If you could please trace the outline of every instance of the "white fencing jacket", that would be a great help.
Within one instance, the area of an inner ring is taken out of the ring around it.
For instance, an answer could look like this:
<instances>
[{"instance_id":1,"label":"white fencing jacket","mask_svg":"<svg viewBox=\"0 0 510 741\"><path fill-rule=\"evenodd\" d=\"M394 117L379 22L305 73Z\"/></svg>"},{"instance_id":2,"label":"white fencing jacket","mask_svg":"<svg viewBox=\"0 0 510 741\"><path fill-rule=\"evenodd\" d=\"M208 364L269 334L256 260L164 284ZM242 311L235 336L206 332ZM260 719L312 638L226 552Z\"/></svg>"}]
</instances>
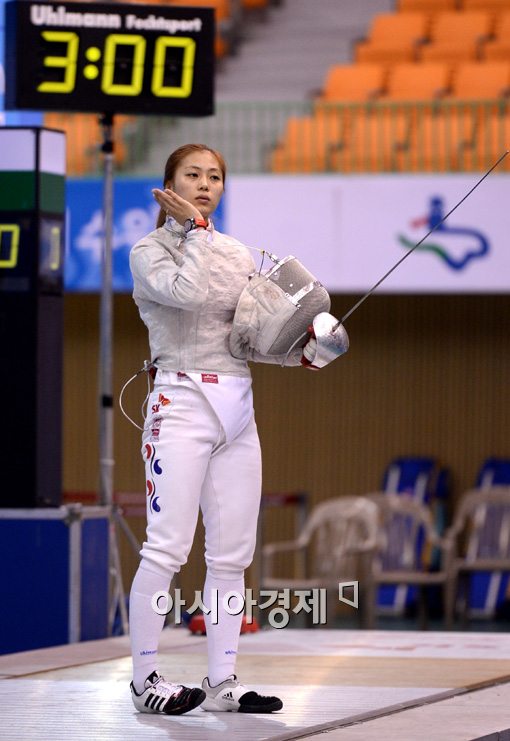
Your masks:
<instances>
[{"instance_id":1,"label":"white fencing jacket","mask_svg":"<svg viewBox=\"0 0 510 741\"><path fill-rule=\"evenodd\" d=\"M234 358L229 349L229 337L239 296L256 268L249 249L234 239L215 230L211 222L208 230L195 229L186 236L182 227L170 218L166 224L150 233L136 243L130 253L130 266L134 280L133 297L139 309L141 318L148 328L152 362L159 368L184 372L211 372L250 377L247 360L281 364L284 356L266 356L250 351L244 359ZM301 349L289 354L286 365L300 365Z\"/></svg>"}]
</instances>

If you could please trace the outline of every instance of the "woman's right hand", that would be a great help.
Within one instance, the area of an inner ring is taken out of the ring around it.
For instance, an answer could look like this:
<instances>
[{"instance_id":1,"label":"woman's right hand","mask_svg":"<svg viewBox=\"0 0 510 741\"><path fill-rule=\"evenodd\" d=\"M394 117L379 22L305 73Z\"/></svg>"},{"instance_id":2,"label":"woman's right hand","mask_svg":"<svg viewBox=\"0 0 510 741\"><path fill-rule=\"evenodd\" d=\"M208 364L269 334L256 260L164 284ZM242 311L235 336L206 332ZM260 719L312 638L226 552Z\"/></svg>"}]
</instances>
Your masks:
<instances>
[{"instance_id":1,"label":"woman's right hand","mask_svg":"<svg viewBox=\"0 0 510 741\"><path fill-rule=\"evenodd\" d=\"M153 188L152 193L156 201L165 212L176 220L179 224L184 225L185 220L191 218L198 219L202 219L202 215L197 208L168 188L164 190Z\"/></svg>"}]
</instances>

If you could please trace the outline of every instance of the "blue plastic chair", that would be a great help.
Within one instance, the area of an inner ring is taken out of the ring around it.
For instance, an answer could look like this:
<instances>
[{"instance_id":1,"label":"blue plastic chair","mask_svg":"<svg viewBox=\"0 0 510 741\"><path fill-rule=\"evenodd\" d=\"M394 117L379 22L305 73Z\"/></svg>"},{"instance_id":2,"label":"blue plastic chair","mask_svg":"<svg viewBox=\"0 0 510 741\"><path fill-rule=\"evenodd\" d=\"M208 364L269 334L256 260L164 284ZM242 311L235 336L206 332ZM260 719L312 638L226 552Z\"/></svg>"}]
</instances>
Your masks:
<instances>
[{"instance_id":1,"label":"blue plastic chair","mask_svg":"<svg viewBox=\"0 0 510 741\"><path fill-rule=\"evenodd\" d=\"M382 486L383 491L410 496L418 502L430 506L433 510L436 528L441 535L446 525L446 506L449 490L449 470L440 467L436 459L431 457L397 457L390 462L384 472ZM383 615L403 615L406 610L414 606L417 596L417 590L414 586L398 585L381 585L378 590L377 601L377 613ZM440 553L435 550L427 555L423 551L424 542L423 531L418 531L416 538L416 549L420 561L428 557L427 567L431 570L437 569Z\"/></svg>"},{"instance_id":2,"label":"blue plastic chair","mask_svg":"<svg viewBox=\"0 0 510 741\"><path fill-rule=\"evenodd\" d=\"M497 609L505 599L507 591L509 575L501 572L476 572L471 575L469 589L468 607L469 615L473 617L491 618L495 616ZM494 485L510 485L510 459L490 457L482 463L476 479L476 487L482 489Z\"/></svg>"}]
</instances>

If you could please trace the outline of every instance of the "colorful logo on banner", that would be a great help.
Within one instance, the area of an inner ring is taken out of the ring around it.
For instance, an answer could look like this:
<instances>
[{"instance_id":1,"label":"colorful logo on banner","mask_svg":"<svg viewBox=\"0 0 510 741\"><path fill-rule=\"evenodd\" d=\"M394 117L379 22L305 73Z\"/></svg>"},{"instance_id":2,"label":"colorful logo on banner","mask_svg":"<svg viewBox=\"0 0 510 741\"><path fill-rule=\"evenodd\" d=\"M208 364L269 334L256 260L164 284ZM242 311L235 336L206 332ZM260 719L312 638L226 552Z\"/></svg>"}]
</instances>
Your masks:
<instances>
[{"instance_id":1,"label":"colorful logo on banner","mask_svg":"<svg viewBox=\"0 0 510 741\"><path fill-rule=\"evenodd\" d=\"M428 215L413 220L410 225L412 229L421 229L425 227L428 231L439 224L434 233L421 245L416 249L433 253L451 269L457 271L464 269L472 260L487 257L490 248L489 240L479 231L471 227L463 227L451 225L449 219L445 222L440 224L445 215L444 200L441 196L435 196L430 199L429 211ZM412 249L420 239L412 240L401 233L397 239L407 249Z\"/></svg>"}]
</instances>

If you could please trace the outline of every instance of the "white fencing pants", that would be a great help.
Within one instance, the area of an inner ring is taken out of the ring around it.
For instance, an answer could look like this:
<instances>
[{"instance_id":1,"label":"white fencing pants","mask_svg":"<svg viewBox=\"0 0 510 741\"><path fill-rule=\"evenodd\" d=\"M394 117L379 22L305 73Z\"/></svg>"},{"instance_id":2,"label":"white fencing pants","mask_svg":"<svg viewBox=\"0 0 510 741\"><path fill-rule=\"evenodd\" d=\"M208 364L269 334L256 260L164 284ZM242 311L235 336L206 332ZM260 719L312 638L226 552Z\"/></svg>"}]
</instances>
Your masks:
<instances>
[{"instance_id":1,"label":"white fencing pants","mask_svg":"<svg viewBox=\"0 0 510 741\"><path fill-rule=\"evenodd\" d=\"M140 554L152 570L166 571L170 577L186 562L192 545L200 507L205 529L205 560L210 573L217 576L237 577L252 561L255 546L261 491L261 462L260 445L254 417L234 440L226 444L224 431L217 416L205 397L192 381L187 379L171 386L156 385L149 399L148 413L142 448L146 466L147 506L147 539Z\"/></svg>"},{"instance_id":2,"label":"white fencing pants","mask_svg":"<svg viewBox=\"0 0 510 741\"><path fill-rule=\"evenodd\" d=\"M130 599L130 628L133 662L133 679L138 691L142 691L145 678L156 669L159 639L165 620L150 607L154 592L168 590L172 577L187 560L192 545L200 508L202 512L206 534L205 551L207 574L203 601L210 607L211 589L216 590L218 598L218 621L213 625L207 614L208 672L213 685L234 673L242 614L232 615L222 609L222 595L232 590L242 594L244 587L244 571L251 562L255 547L261 488L261 461L259 440L253 415L244 430L227 445L220 421L207 400L191 380L186 379L174 385L156 385L150 397L142 450L146 466L147 508L147 539L141 550L142 561L133 582Z\"/></svg>"}]
</instances>

